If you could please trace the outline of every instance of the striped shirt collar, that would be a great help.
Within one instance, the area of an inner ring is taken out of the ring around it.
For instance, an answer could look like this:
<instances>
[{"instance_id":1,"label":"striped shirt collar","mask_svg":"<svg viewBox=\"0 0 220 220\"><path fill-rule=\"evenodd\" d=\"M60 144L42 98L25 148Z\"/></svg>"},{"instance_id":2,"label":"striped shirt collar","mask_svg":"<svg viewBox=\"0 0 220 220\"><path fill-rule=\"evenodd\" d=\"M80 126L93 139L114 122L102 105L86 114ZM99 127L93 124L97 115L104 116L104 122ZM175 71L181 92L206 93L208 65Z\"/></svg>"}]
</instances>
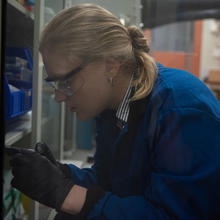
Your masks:
<instances>
[{"instance_id":1,"label":"striped shirt collar","mask_svg":"<svg viewBox=\"0 0 220 220\"><path fill-rule=\"evenodd\" d=\"M116 115L117 119L121 120L124 124L125 123L128 121L129 112L130 110L129 101L132 89L132 85L133 75L132 75L129 85L124 97L117 110Z\"/></svg>"}]
</instances>

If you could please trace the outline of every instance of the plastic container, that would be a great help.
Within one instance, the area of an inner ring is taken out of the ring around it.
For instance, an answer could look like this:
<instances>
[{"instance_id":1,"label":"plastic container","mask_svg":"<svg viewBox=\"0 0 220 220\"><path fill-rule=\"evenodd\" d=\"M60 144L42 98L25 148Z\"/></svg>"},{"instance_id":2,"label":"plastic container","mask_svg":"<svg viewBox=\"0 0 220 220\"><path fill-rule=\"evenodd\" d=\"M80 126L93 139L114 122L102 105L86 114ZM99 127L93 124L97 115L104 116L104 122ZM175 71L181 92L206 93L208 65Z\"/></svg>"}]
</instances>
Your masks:
<instances>
[{"instance_id":1,"label":"plastic container","mask_svg":"<svg viewBox=\"0 0 220 220\"><path fill-rule=\"evenodd\" d=\"M92 144L93 133L94 125L94 121L92 118L91 120L85 121L81 121L77 120L76 125L76 142L77 148L82 149L88 150L92 149L93 145Z\"/></svg>"},{"instance_id":2,"label":"plastic container","mask_svg":"<svg viewBox=\"0 0 220 220\"><path fill-rule=\"evenodd\" d=\"M6 76L4 80L5 82L4 92L5 98L5 116L6 121L8 121L14 118L19 115L23 114L25 111L25 94L23 91L19 91L21 90L11 92L6 78Z\"/></svg>"},{"instance_id":3,"label":"plastic container","mask_svg":"<svg viewBox=\"0 0 220 220\"><path fill-rule=\"evenodd\" d=\"M15 57L18 57L23 59L27 61L28 63L27 62L27 67L31 70L33 70L33 62L31 53L29 49L24 47L7 47L6 50L6 63L10 63L11 62L7 62L7 57L14 57L16 58L10 58L12 59L16 59L14 60L18 59ZM21 60L20 61L21 63Z\"/></svg>"},{"instance_id":4,"label":"plastic container","mask_svg":"<svg viewBox=\"0 0 220 220\"><path fill-rule=\"evenodd\" d=\"M6 64L6 68L5 69L6 75L8 79L13 80L13 79L25 81L30 82L32 81L32 71L30 70L26 67L20 66L17 64Z\"/></svg>"},{"instance_id":5,"label":"plastic container","mask_svg":"<svg viewBox=\"0 0 220 220\"><path fill-rule=\"evenodd\" d=\"M11 91L8 81L5 76L4 82L5 80L4 96L5 94L5 116L6 122L8 122L17 117L22 115L31 109L32 105L32 89L30 84L24 82L14 81L9 83L19 89L16 91Z\"/></svg>"},{"instance_id":6,"label":"plastic container","mask_svg":"<svg viewBox=\"0 0 220 220\"><path fill-rule=\"evenodd\" d=\"M6 56L5 59L6 64L14 64L20 66L27 67L28 61L25 59L15 56Z\"/></svg>"},{"instance_id":7,"label":"plastic container","mask_svg":"<svg viewBox=\"0 0 220 220\"><path fill-rule=\"evenodd\" d=\"M20 80L30 82L32 82L32 78L33 66L32 57L30 52L28 48L27 48L10 47L6 48L6 57L5 72L8 79L13 80Z\"/></svg>"},{"instance_id":8,"label":"plastic container","mask_svg":"<svg viewBox=\"0 0 220 220\"><path fill-rule=\"evenodd\" d=\"M5 93L4 91L5 101L5 117L6 123L22 115L28 111L32 108L32 77L33 63L31 54L29 48L17 47L7 47L6 50L6 60L5 71L6 69L4 80L5 88L4 86Z\"/></svg>"},{"instance_id":9,"label":"plastic container","mask_svg":"<svg viewBox=\"0 0 220 220\"><path fill-rule=\"evenodd\" d=\"M9 80L10 84L21 90L21 91L25 93L25 100L24 98L25 104L25 112L29 111L32 107L32 83L18 80Z\"/></svg>"}]
</instances>

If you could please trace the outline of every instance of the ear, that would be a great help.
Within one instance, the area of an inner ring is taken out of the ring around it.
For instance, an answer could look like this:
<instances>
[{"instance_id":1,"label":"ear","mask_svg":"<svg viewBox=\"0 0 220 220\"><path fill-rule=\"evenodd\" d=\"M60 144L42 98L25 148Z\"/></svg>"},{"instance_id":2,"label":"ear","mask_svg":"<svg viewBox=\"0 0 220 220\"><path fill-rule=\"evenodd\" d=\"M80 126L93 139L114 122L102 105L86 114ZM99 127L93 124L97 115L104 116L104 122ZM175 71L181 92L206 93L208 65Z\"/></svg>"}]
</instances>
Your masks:
<instances>
[{"instance_id":1,"label":"ear","mask_svg":"<svg viewBox=\"0 0 220 220\"><path fill-rule=\"evenodd\" d=\"M117 60L113 58L109 58L105 60L106 69L106 73L108 77L112 77L113 78L118 74L120 67L120 62Z\"/></svg>"}]
</instances>

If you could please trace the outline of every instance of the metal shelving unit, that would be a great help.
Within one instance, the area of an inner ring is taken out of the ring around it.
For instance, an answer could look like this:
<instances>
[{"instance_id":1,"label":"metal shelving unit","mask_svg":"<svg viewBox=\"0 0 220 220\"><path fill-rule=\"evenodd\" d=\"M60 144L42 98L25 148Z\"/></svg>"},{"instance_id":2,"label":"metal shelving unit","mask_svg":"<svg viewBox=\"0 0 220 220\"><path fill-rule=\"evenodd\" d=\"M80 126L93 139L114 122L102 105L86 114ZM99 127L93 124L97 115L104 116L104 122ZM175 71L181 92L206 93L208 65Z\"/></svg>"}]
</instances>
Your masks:
<instances>
[{"instance_id":1,"label":"metal shelving unit","mask_svg":"<svg viewBox=\"0 0 220 220\"><path fill-rule=\"evenodd\" d=\"M30 12L16 1L17 0L7 0L6 15L6 26L7 24L6 33L6 45L9 46L19 46L28 47L33 53L33 47L34 27L34 22L35 18L34 13Z\"/></svg>"},{"instance_id":2,"label":"metal shelving unit","mask_svg":"<svg viewBox=\"0 0 220 220\"><path fill-rule=\"evenodd\" d=\"M7 24L6 33L6 46L24 46L30 48L33 52L33 45L34 23L34 13L30 12L24 7L15 0L7 0L7 9L6 13L7 17L6 20ZM7 129L6 130L5 140L5 144L10 145L14 144L28 134L30 134L32 130L31 119L32 121L32 113L30 110L29 112L15 120L6 125Z\"/></svg>"},{"instance_id":3,"label":"metal shelving unit","mask_svg":"<svg viewBox=\"0 0 220 220\"><path fill-rule=\"evenodd\" d=\"M35 18L34 13L29 12L29 11L15 0L7 0L6 5L6 42L5 40L6 47L28 47L33 53L33 46L34 26L34 22ZM25 147L30 146L29 140L32 130L32 110L23 115L11 121L6 124L5 139L5 145L13 145L18 146L25 141ZM10 172L10 166L5 166L4 173ZM8 164L8 158L6 155L4 163ZM27 219L27 215L22 215L22 219ZM7 191L5 187L4 189L6 193L10 193L10 191ZM8 216L4 217L8 219Z\"/></svg>"}]
</instances>

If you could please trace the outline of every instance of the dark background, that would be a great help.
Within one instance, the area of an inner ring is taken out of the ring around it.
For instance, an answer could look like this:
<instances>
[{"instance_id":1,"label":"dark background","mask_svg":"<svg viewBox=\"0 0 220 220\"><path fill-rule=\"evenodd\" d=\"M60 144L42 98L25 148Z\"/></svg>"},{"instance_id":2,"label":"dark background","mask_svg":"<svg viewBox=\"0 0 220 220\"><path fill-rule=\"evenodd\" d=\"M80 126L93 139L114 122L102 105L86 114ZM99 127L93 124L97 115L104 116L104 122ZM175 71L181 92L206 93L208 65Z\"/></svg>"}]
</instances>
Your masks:
<instances>
[{"instance_id":1,"label":"dark background","mask_svg":"<svg viewBox=\"0 0 220 220\"><path fill-rule=\"evenodd\" d=\"M213 18L220 19L220 0L142 0L142 6L143 4L142 13L142 21L145 28L152 28L163 25L175 22L181 21L198 20L198 19Z\"/></svg>"}]
</instances>

